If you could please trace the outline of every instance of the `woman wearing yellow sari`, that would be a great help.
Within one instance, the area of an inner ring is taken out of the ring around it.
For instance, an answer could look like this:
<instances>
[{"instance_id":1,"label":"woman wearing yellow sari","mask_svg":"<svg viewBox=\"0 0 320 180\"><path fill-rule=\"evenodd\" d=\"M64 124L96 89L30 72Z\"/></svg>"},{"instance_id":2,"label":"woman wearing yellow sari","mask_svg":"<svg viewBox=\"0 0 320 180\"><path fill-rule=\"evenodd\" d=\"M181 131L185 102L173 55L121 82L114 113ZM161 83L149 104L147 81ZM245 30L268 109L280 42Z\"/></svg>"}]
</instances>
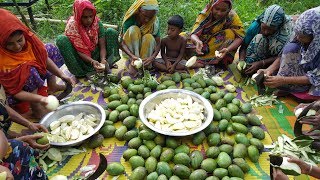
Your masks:
<instances>
[{"instance_id":1,"label":"woman wearing yellow sari","mask_svg":"<svg viewBox=\"0 0 320 180\"><path fill-rule=\"evenodd\" d=\"M243 25L238 15L232 9L232 0L212 0L204 9L199 15L193 28L191 38L192 43L196 46L196 52L198 55L198 59L196 63L191 67L196 68L203 67L206 65L210 65L217 64L221 62L226 66L232 62L234 58L234 55L237 49L241 45L244 35L244 30ZM218 57L216 56L215 51L219 51Z\"/></svg>"},{"instance_id":2,"label":"woman wearing yellow sari","mask_svg":"<svg viewBox=\"0 0 320 180\"><path fill-rule=\"evenodd\" d=\"M122 43L121 41L122 50L128 55L130 60L129 67L129 73L135 76L137 75L137 69L133 65L135 61L141 58L144 66L150 68L153 62L160 50L160 28L159 21L156 15L159 9L157 0L136 0L131 6L126 13L123 20L121 38L122 36Z\"/></svg>"}]
</instances>

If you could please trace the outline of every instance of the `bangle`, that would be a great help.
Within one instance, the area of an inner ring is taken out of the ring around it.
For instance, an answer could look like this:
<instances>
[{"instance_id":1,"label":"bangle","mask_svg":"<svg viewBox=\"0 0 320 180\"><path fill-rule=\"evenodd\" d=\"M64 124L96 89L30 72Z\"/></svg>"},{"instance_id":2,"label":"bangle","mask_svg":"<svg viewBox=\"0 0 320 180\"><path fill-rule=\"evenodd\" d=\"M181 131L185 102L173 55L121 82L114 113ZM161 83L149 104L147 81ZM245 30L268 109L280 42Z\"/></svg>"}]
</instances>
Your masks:
<instances>
[{"instance_id":1,"label":"bangle","mask_svg":"<svg viewBox=\"0 0 320 180\"><path fill-rule=\"evenodd\" d=\"M310 175L312 171L313 167L313 165L310 165L310 167L307 175Z\"/></svg>"},{"instance_id":2,"label":"bangle","mask_svg":"<svg viewBox=\"0 0 320 180\"><path fill-rule=\"evenodd\" d=\"M94 60L91 61L91 66L93 66Z\"/></svg>"}]
</instances>

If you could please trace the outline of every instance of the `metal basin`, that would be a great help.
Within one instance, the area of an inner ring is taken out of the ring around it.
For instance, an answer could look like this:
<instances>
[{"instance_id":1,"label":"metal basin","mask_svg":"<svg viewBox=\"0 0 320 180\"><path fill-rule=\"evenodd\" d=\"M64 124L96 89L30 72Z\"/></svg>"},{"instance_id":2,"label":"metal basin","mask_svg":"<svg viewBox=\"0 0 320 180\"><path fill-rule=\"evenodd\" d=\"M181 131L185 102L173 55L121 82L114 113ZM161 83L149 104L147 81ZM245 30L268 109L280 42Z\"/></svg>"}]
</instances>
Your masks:
<instances>
[{"instance_id":1,"label":"metal basin","mask_svg":"<svg viewBox=\"0 0 320 180\"><path fill-rule=\"evenodd\" d=\"M142 122L148 127L154 131L159 133L162 134L170 136L186 136L194 134L203 130L204 129L212 122L213 118L213 109L209 101L200 95L191 91L182 89L166 89L168 90L164 90L158 91L146 97L141 103L139 109L139 115ZM185 132L170 132L159 129L152 125L147 119L147 114L149 114L155 107L158 104L165 99L172 98L176 99L186 97L186 95L189 95L193 100L193 101L197 102L205 107L205 109L204 114L205 118L201 126L191 131Z\"/></svg>"},{"instance_id":2,"label":"metal basin","mask_svg":"<svg viewBox=\"0 0 320 180\"><path fill-rule=\"evenodd\" d=\"M74 102L69 104L63 105L58 107L58 109L54 111L47 114L40 122L40 124L41 124L48 128L50 124L51 123L66 115L75 115L75 116L81 113L90 114L95 114L98 119L98 124L95 128L94 126L94 130L91 134L84 136L82 138L72 141L65 142L61 143L55 142L50 142L51 145L58 146L75 146L80 144L84 141L89 138L97 132L98 132L103 125L105 121L106 115L104 109L99 105L91 102L83 101L77 101L79 102Z\"/></svg>"}]
</instances>

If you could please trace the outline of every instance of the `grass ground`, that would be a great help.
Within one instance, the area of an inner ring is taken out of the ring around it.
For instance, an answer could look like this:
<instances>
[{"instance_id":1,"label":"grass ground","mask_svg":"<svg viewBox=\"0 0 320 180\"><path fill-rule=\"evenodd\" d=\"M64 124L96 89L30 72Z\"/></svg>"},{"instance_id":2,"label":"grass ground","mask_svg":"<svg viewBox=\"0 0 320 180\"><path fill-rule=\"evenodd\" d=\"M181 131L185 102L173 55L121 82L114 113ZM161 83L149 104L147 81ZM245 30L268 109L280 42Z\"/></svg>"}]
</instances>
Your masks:
<instances>
[{"instance_id":1,"label":"grass ground","mask_svg":"<svg viewBox=\"0 0 320 180\"><path fill-rule=\"evenodd\" d=\"M241 0L233 0L233 8L236 10L246 27L249 25L252 20L263 12L266 7L273 4L278 4L282 6L287 14L299 14L308 9L318 6L318 2L314 0ZM179 14L183 16L185 21L185 31L190 31L198 13L202 10L209 1L210 0L158 0L160 4L160 10L159 14L161 26L161 33L163 37L166 32L166 22L169 17L175 14ZM133 1L134 0L95 0L94 2L99 14L99 16L104 23L120 25L124 14ZM33 5L34 13L36 17L43 17L66 20L72 13L72 8L73 0L50 0L51 10L47 10L44 0L42 0ZM57 35L62 34L64 30L65 24L61 23L39 22L37 32L40 37L46 42L53 42ZM1 3L8 0L0 0ZM26 13L26 8L22 10ZM10 9L15 12L14 8Z\"/></svg>"}]
</instances>

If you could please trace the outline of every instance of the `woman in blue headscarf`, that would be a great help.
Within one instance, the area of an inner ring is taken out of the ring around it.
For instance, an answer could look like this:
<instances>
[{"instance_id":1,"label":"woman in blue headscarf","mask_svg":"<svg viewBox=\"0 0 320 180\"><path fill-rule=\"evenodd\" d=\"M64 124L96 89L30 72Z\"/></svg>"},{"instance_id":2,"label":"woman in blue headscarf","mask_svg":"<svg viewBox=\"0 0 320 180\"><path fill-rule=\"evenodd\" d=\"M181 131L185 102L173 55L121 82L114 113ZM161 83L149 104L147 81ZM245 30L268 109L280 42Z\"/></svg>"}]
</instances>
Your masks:
<instances>
[{"instance_id":1,"label":"woman in blue headscarf","mask_svg":"<svg viewBox=\"0 0 320 180\"><path fill-rule=\"evenodd\" d=\"M287 16L284 11L283 8L277 5L271 5L254 21L252 23L248 29L245 37L240 49L240 54L239 58L249 64L251 66L244 72L247 74L251 74L255 73L258 69L269 66L278 56L281 52L284 46L289 40L293 28L293 24L290 16Z\"/></svg>"},{"instance_id":2,"label":"woman in blue headscarf","mask_svg":"<svg viewBox=\"0 0 320 180\"><path fill-rule=\"evenodd\" d=\"M299 16L294 29L296 37L283 48L282 56L275 61L272 65L263 71L268 75L265 82L265 85L273 88L278 88L284 92L290 93L302 100L314 100L320 98L320 6L306 11ZM272 74L277 72L277 76L269 76Z\"/></svg>"}]
</instances>

